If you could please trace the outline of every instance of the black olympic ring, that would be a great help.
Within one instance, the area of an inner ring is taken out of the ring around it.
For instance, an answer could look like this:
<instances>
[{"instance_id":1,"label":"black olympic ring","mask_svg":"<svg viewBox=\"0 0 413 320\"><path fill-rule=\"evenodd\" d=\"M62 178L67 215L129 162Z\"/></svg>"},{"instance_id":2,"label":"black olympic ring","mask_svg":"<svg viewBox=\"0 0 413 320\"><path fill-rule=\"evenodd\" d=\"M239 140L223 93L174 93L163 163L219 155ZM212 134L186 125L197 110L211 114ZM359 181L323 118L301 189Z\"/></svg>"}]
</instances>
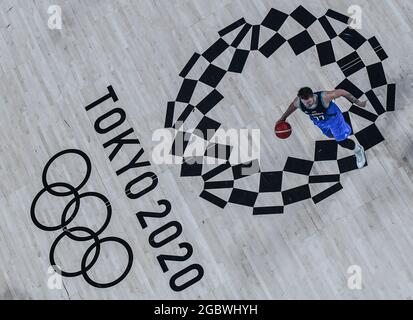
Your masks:
<instances>
[{"instance_id":1,"label":"black olympic ring","mask_svg":"<svg viewBox=\"0 0 413 320\"><path fill-rule=\"evenodd\" d=\"M112 287L122 281L130 271L133 261L133 253L129 244L124 240L113 236L100 239L97 237L103 233L109 224L112 214L112 207L107 197L97 192L89 192L79 193L80 189L85 186L91 174L91 162L89 157L82 151L75 149L68 149L55 154L47 163L42 174L43 189L37 193L32 202L30 213L33 223L40 229L46 231L56 231L62 229L63 231L55 240L52 245L50 250L49 257L50 262L55 271L61 275L67 277L74 277L82 275L87 283L95 287L102 288ZM116 280L106 283L99 283L91 279L87 273L95 265L100 253L100 244L109 241L118 243L124 246L128 255L128 263L124 272ZM81 156L85 161L87 168L86 176L78 186L76 187L64 182L58 182L49 184L47 181L47 172L52 162L64 154L76 154ZM71 272L61 270L56 264L55 259L55 253L56 247L60 240L66 236L75 241L81 242L92 240L95 242L86 250L81 262L81 268L79 271ZM85 197L96 197L103 201L106 207L107 216L101 228L95 232L89 228L80 226L69 228L66 227L74 220L79 210L80 204L80 199ZM63 197L73 195L73 197L66 206L63 211L60 225L54 226L48 226L40 223L36 216L36 206L39 198L46 192L59 197ZM79 237L72 233L77 231L86 232L89 236ZM88 256L94 248L96 250L90 263L86 265ZM68 189L68 192L58 192L52 189L57 187L63 187ZM69 217L67 217L69 209L75 203L75 208Z\"/></svg>"},{"instance_id":2,"label":"black olympic ring","mask_svg":"<svg viewBox=\"0 0 413 320\"><path fill-rule=\"evenodd\" d=\"M99 193L95 192L87 192L79 195L78 198L74 198L68 203L63 212L62 217L62 225L64 224L66 226L73 220L77 213L72 213L71 217L67 221L65 220L67 213L68 209L69 209L75 200L77 205L79 199L84 197L93 196L100 198L105 204L107 209L107 217L102 227L96 232L95 231L96 236L100 235L104 231L108 225L110 221L112 213L112 208L110 203L108 199L103 195ZM69 232L68 232L66 227L64 227L64 231L67 233L68 237L73 240L80 241L87 241L93 239L93 236L85 237L79 237L75 236Z\"/></svg>"},{"instance_id":3,"label":"black olympic ring","mask_svg":"<svg viewBox=\"0 0 413 320\"><path fill-rule=\"evenodd\" d=\"M72 215L67 221L62 222L62 224L55 226L46 226L40 223L37 219L35 209L37 202L44 192L48 190L45 186L35 197L32 203L31 208L31 217L34 224L40 229L44 231L56 231L65 227L69 224L77 213L79 209L80 204L80 200L79 195L76 189L72 186L66 183L59 182L57 183L53 183L49 185L49 191L53 187L65 187L71 190L74 194L74 200L76 200L76 205ZM63 221L63 216L62 219Z\"/></svg>"},{"instance_id":4,"label":"black olympic ring","mask_svg":"<svg viewBox=\"0 0 413 320\"><path fill-rule=\"evenodd\" d=\"M90 285L101 288L106 288L114 286L122 281L127 275L131 269L133 260L131 259L128 260L128 264L125 270L121 276L117 279L111 282L103 284L102 283L98 283L94 281L88 276L87 271L90 269L86 267L86 262L89 254L95 247L99 247L101 243L108 242L110 241L119 243L123 245L127 251L129 257L133 256L132 250L128 243L124 240L116 237L107 237L102 239L101 239L90 246L86 251L82 259L81 264L81 271L84 278ZM92 261L88 266L93 266L95 262L96 253ZM96 252L99 251L96 248Z\"/></svg>"},{"instance_id":5,"label":"black olympic ring","mask_svg":"<svg viewBox=\"0 0 413 320\"><path fill-rule=\"evenodd\" d=\"M85 161L86 162L87 170L86 175L82 182L80 183L78 187L74 188L78 192L87 182L90 177L91 171L91 163L90 159L83 151L75 149L68 149L63 151L62 151L53 156L46 164L42 174L42 181L45 188L49 193L55 196L62 196L60 197L71 195L72 193L73 192L61 193L57 192L52 189L47 182L47 172L51 164L59 157L65 154L69 154L72 153L80 155Z\"/></svg>"},{"instance_id":6,"label":"black olympic ring","mask_svg":"<svg viewBox=\"0 0 413 320\"><path fill-rule=\"evenodd\" d=\"M54 253L57 245L61 239L72 232L77 231L81 231L89 233L94 240L98 245L96 248L95 255L89 265L87 266L85 271L87 271L93 266L97 259L100 253L100 244L99 246L100 241L96 234L90 229L86 227L74 227L66 230L68 231L62 233L56 238L51 247L49 255L49 259L51 264L57 273L58 271L62 276L69 277L74 277L78 276L82 274L82 270L75 272L67 272L60 269L57 269L57 265L54 258ZM75 240L78 241L83 241L81 240Z\"/></svg>"}]
</instances>

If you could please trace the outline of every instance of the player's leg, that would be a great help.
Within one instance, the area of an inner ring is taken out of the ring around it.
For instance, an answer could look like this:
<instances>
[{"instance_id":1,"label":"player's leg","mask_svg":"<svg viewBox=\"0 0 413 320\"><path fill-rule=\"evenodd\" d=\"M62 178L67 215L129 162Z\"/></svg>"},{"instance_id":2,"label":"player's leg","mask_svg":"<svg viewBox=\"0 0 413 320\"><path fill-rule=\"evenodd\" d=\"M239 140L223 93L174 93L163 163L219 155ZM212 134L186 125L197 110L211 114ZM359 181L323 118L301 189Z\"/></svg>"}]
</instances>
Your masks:
<instances>
[{"instance_id":1,"label":"player's leg","mask_svg":"<svg viewBox=\"0 0 413 320\"><path fill-rule=\"evenodd\" d=\"M353 151L356 157L356 162L359 169L363 168L365 166L366 160L364 149L361 145L357 144L352 140L348 138L351 134L352 130L349 124L345 120L343 115L337 105L333 104L330 107L333 112L335 112L335 116L330 118L326 121L318 123L314 122L314 124L320 128L325 135L329 137L333 136L339 145L345 148Z\"/></svg>"},{"instance_id":2,"label":"player's leg","mask_svg":"<svg viewBox=\"0 0 413 320\"><path fill-rule=\"evenodd\" d=\"M348 138L351 134L352 130L349 124L345 121L344 117L339 109L337 107L337 116L330 121L330 129L336 140L339 145L345 148L353 151L356 157L357 167L360 169L364 167L366 162L366 158L365 154L364 149L361 145L357 144L352 140Z\"/></svg>"},{"instance_id":3,"label":"player's leg","mask_svg":"<svg viewBox=\"0 0 413 320\"><path fill-rule=\"evenodd\" d=\"M346 149L353 150L351 151L355 150L356 146L356 144L352 139L348 138L346 139L341 141L337 141L338 144L342 147Z\"/></svg>"},{"instance_id":4,"label":"player's leg","mask_svg":"<svg viewBox=\"0 0 413 320\"><path fill-rule=\"evenodd\" d=\"M365 152L363 146L360 145L355 143L352 139L347 138L347 139L341 141L337 141L338 144L342 147L353 151L356 157L356 162L359 169L363 168L366 162Z\"/></svg>"}]
</instances>

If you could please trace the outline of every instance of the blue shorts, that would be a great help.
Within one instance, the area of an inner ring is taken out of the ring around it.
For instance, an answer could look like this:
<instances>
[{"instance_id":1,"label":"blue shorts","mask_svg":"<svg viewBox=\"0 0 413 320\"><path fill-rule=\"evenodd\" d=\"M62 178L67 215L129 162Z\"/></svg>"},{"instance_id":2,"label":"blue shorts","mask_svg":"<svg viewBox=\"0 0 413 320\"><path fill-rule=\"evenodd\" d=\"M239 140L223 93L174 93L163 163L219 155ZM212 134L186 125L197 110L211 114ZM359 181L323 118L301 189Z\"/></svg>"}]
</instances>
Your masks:
<instances>
[{"instance_id":1,"label":"blue shorts","mask_svg":"<svg viewBox=\"0 0 413 320\"><path fill-rule=\"evenodd\" d=\"M327 114L331 115L336 114L325 121L319 121L314 118L311 118L314 124L321 129L321 130L327 137L331 138L335 138L336 141L342 141L347 139L351 135L352 131L351 127L347 124L341 111L337 105L333 102L331 102L327 110Z\"/></svg>"}]
</instances>

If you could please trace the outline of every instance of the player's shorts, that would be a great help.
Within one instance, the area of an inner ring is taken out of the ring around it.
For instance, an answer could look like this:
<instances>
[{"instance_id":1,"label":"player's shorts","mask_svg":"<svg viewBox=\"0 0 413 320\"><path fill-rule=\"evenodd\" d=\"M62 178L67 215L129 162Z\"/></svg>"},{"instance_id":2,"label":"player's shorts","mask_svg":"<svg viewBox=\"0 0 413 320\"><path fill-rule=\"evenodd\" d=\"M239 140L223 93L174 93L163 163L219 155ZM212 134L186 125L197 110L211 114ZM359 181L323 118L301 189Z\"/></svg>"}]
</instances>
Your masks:
<instances>
[{"instance_id":1,"label":"player's shorts","mask_svg":"<svg viewBox=\"0 0 413 320\"><path fill-rule=\"evenodd\" d=\"M342 113L337 105L332 101L328 109L328 114L335 114L335 116L331 116L328 120L324 121L318 121L312 118L314 124L321 129L321 130L327 137L332 138L334 137L336 141L342 141L347 139L351 135L352 131L350 125L346 122Z\"/></svg>"}]
</instances>

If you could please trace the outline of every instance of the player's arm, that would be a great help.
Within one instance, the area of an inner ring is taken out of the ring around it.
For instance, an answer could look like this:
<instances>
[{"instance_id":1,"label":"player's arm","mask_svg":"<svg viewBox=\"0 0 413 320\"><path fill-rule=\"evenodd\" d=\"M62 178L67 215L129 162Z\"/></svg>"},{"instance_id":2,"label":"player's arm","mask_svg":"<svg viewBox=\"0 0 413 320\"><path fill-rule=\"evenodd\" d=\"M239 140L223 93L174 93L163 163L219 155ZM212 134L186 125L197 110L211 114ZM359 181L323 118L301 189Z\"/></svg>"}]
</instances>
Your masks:
<instances>
[{"instance_id":1,"label":"player's arm","mask_svg":"<svg viewBox=\"0 0 413 320\"><path fill-rule=\"evenodd\" d=\"M297 110L296 101L299 98L297 97L289 106L287 110L285 112L277 122L277 123L281 121L286 121L286 120L291 114Z\"/></svg>"},{"instance_id":2,"label":"player's arm","mask_svg":"<svg viewBox=\"0 0 413 320\"><path fill-rule=\"evenodd\" d=\"M345 98L352 103L358 106L363 108L366 107L367 101L361 101L354 97L352 94L345 90L341 89L337 89L335 90L326 92L324 96L325 101L327 106L333 100L340 97L344 97Z\"/></svg>"}]
</instances>

